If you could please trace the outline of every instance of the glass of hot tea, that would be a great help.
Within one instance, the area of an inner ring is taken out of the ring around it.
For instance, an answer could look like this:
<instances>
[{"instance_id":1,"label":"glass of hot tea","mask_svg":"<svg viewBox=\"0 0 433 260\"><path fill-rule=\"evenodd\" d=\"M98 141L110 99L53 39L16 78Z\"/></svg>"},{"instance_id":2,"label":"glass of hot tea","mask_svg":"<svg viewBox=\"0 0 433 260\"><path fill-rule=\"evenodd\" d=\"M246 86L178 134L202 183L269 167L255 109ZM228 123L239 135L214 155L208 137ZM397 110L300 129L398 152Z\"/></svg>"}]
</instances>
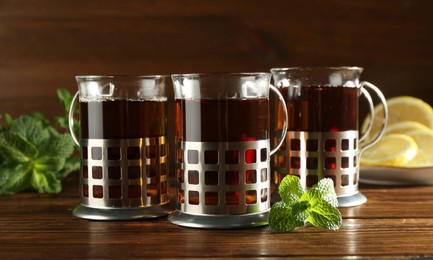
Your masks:
<instances>
[{"instance_id":1,"label":"glass of hot tea","mask_svg":"<svg viewBox=\"0 0 433 260\"><path fill-rule=\"evenodd\" d=\"M172 75L174 87L176 114L176 161L177 183L177 210L168 217L169 221L177 225L202 228L234 228L266 225L270 202L270 157L284 141L285 131L281 132L280 141L272 151L270 147L269 89L274 90L285 108L284 100L277 89L270 84L271 73L230 73L228 74L182 74ZM283 122L283 128L288 126Z\"/></svg>"},{"instance_id":2,"label":"glass of hot tea","mask_svg":"<svg viewBox=\"0 0 433 260\"><path fill-rule=\"evenodd\" d=\"M279 184L283 177L288 174L295 175L299 177L305 189L315 184L322 178L331 178L334 183L340 206L349 206L360 205L366 201L366 197L358 191L359 173L359 158L362 151L374 144L381 137L387 121L387 112L386 101L381 91L369 82L359 81L360 76L363 69L358 67L296 67L294 68L271 68L275 85L283 96L287 107L283 109L282 104L278 104L276 109L277 117L275 130L277 135L283 130L284 110L288 111L289 121L285 144L281 146L274 158L273 168L274 172L274 183ZM373 91L378 97L384 108L384 117L381 130L372 138L365 140L370 128L360 137L358 129L359 105L359 98L361 94L367 99L370 110L370 127L374 119L374 105L368 90Z\"/></svg>"},{"instance_id":3,"label":"glass of hot tea","mask_svg":"<svg viewBox=\"0 0 433 260\"><path fill-rule=\"evenodd\" d=\"M151 76L77 76L78 91L71 105L71 111L69 121L72 137L81 150L81 156L80 184L79 188L81 203L72 213L76 216L87 219L104 220L123 220L159 217L170 213L168 190L168 153L166 104L167 106L166 85L167 76L153 75ZM73 113L76 103L79 98L80 130L79 139L75 136L73 126Z\"/></svg>"}]
</instances>

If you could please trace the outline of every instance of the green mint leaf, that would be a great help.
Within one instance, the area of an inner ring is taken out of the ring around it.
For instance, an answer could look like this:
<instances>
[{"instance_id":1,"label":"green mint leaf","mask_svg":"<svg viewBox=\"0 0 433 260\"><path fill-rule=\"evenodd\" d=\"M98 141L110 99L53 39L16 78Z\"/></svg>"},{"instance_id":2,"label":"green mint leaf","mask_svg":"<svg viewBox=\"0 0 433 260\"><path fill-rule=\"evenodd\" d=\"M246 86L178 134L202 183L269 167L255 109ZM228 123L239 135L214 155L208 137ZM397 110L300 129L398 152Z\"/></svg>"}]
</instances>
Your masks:
<instances>
[{"instance_id":1,"label":"green mint leaf","mask_svg":"<svg viewBox=\"0 0 433 260\"><path fill-rule=\"evenodd\" d=\"M52 139L49 140L44 147L43 152L42 150L43 155L57 156L65 158L70 157L73 153L75 148L75 144L72 139L70 135L71 134L61 134Z\"/></svg>"},{"instance_id":2,"label":"green mint leaf","mask_svg":"<svg viewBox=\"0 0 433 260\"><path fill-rule=\"evenodd\" d=\"M332 180L328 178L322 179L315 185L306 191L302 189L298 177L287 175L282 181L280 185L279 190L282 201L275 203L271 208L268 219L270 230L274 232L284 232L303 227L304 223L308 222L317 227L326 228L332 230L336 230L340 228L342 224L342 218L338 208L338 203L337 196L335 192Z\"/></svg>"},{"instance_id":3,"label":"green mint leaf","mask_svg":"<svg viewBox=\"0 0 433 260\"><path fill-rule=\"evenodd\" d=\"M13 163L11 164L4 164L0 165L0 195L12 194L20 192L29 188L29 181L31 176L30 172L31 172L31 163L23 164L19 164Z\"/></svg>"},{"instance_id":4,"label":"green mint leaf","mask_svg":"<svg viewBox=\"0 0 433 260\"><path fill-rule=\"evenodd\" d=\"M341 227L342 223L342 218L340 213L336 207L325 201L322 201L309 209L309 215L307 219L308 222L317 227L320 227L332 230L337 230Z\"/></svg>"},{"instance_id":5,"label":"green mint leaf","mask_svg":"<svg viewBox=\"0 0 433 260\"><path fill-rule=\"evenodd\" d=\"M305 225L305 221L307 217L303 211L293 210L293 208L282 201L281 201L274 204L271 208L268 219L269 227L272 232L285 232L293 230L297 228L301 228Z\"/></svg>"},{"instance_id":6,"label":"green mint leaf","mask_svg":"<svg viewBox=\"0 0 433 260\"><path fill-rule=\"evenodd\" d=\"M65 158L58 156L41 156L34 161L34 168L41 173L50 172L56 172L61 170L64 166L65 162Z\"/></svg>"},{"instance_id":7,"label":"green mint leaf","mask_svg":"<svg viewBox=\"0 0 433 260\"><path fill-rule=\"evenodd\" d=\"M339 206L338 203L337 195L334 188L334 184L331 178L322 178L317 184L316 188L322 191L322 195L324 200L334 207L338 207Z\"/></svg>"},{"instance_id":8,"label":"green mint leaf","mask_svg":"<svg viewBox=\"0 0 433 260\"><path fill-rule=\"evenodd\" d=\"M57 95L60 103L62 107L65 114L68 114L70 109L70 106L72 102L73 97L68 90L62 88L58 88L60 89L57 89Z\"/></svg>"},{"instance_id":9,"label":"green mint leaf","mask_svg":"<svg viewBox=\"0 0 433 260\"><path fill-rule=\"evenodd\" d=\"M333 183L332 179L328 178L324 178L306 192L305 192L301 198L301 201L308 201L311 206L307 211L309 215L307 221L317 227L321 227L333 230L337 229L341 226L342 222L342 218L340 213L337 208L338 206L338 201L337 196L335 192Z\"/></svg>"},{"instance_id":10,"label":"green mint leaf","mask_svg":"<svg viewBox=\"0 0 433 260\"><path fill-rule=\"evenodd\" d=\"M304 192L304 190L302 186L298 177L291 175L287 175L281 182L279 186L279 193L282 199L285 203L289 205L293 205L294 203L299 202L300 198Z\"/></svg>"},{"instance_id":11,"label":"green mint leaf","mask_svg":"<svg viewBox=\"0 0 433 260\"><path fill-rule=\"evenodd\" d=\"M68 114L73 97L67 90L59 89L57 92L62 107L65 112L65 116L56 119L60 127L67 129L68 134L61 134L50 122L43 114L36 112L26 115L21 116L14 120L9 114L3 114L3 120L0 124L0 194L11 194L30 189L42 193L56 193L61 191L61 179L70 173L79 170L80 166L80 158L74 153L79 149L75 145L69 133L68 120ZM79 130L78 124L74 124L75 132ZM78 109L73 112L78 114Z\"/></svg>"},{"instance_id":12,"label":"green mint leaf","mask_svg":"<svg viewBox=\"0 0 433 260\"><path fill-rule=\"evenodd\" d=\"M29 142L37 146L44 142L44 141L49 139L50 137L49 131L44 127L42 122L29 115L24 115L16 119L10 128L10 132L16 133L23 137Z\"/></svg>"},{"instance_id":13,"label":"green mint leaf","mask_svg":"<svg viewBox=\"0 0 433 260\"><path fill-rule=\"evenodd\" d=\"M5 116L6 125L8 128L12 125L14 121L11 115L6 113Z\"/></svg>"},{"instance_id":14,"label":"green mint leaf","mask_svg":"<svg viewBox=\"0 0 433 260\"><path fill-rule=\"evenodd\" d=\"M66 159L63 169L56 174L57 177L59 178L63 178L67 176L71 173L79 170L80 168L80 158L76 156L72 157L70 157Z\"/></svg>"},{"instance_id":15,"label":"green mint leaf","mask_svg":"<svg viewBox=\"0 0 433 260\"><path fill-rule=\"evenodd\" d=\"M69 128L69 119L62 117L56 117L55 120L58 125L62 128L67 129Z\"/></svg>"},{"instance_id":16,"label":"green mint leaf","mask_svg":"<svg viewBox=\"0 0 433 260\"><path fill-rule=\"evenodd\" d=\"M11 132L4 132L0 134L0 153L5 160L12 162L24 163L36 157L38 153L38 151L36 147L21 136L15 133Z\"/></svg>"},{"instance_id":17,"label":"green mint leaf","mask_svg":"<svg viewBox=\"0 0 433 260\"><path fill-rule=\"evenodd\" d=\"M301 201L297 203L296 203L292 206L293 210L294 216L302 216L303 221L304 220L308 217L307 210L312 206L306 201Z\"/></svg>"},{"instance_id":18,"label":"green mint leaf","mask_svg":"<svg viewBox=\"0 0 433 260\"><path fill-rule=\"evenodd\" d=\"M318 203L322 203L320 202L324 201L328 202L331 206L336 207L338 207L338 201L337 196L334 189L334 185L332 179L328 178L323 178L316 184L308 190L302 196L300 200L303 201L309 201L309 202L313 207Z\"/></svg>"},{"instance_id":19,"label":"green mint leaf","mask_svg":"<svg viewBox=\"0 0 433 260\"><path fill-rule=\"evenodd\" d=\"M59 133L56 128L53 127L48 119L42 114L38 112L34 112L30 114L31 117L42 123L43 128L46 128L49 132L51 134L54 136L58 136L59 134Z\"/></svg>"},{"instance_id":20,"label":"green mint leaf","mask_svg":"<svg viewBox=\"0 0 433 260\"><path fill-rule=\"evenodd\" d=\"M62 117L56 117L55 120L58 126L59 126L64 129L66 129L69 133L69 114L73 98L73 97L68 90L62 88L57 90L57 95L62 106L64 112L64 116ZM79 136L79 125L75 120L73 123L73 127L75 135ZM77 106L74 111L74 115L79 113Z\"/></svg>"},{"instance_id":21,"label":"green mint leaf","mask_svg":"<svg viewBox=\"0 0 433 260\"><path fill-rule=\"evenodd\" d=\"M46 172L42 173L36 169L34 169L32 173L30 182L33 189L37 191L39 193L57 193L61 191L61 181L56 177L54 173L50 172Z\"/></svg>"},{"instance_id":22,"label":"green mint leaf","mask_svg":"<svg viewBox=\"0 0 433 260\"><path fill-rule=\"evenodd\" d=\"M42 113L38 112L32 112L29 116L36 120L41 122L43 127L47 127L50 126L50 122Z\"/></svg>"}]
</instances>

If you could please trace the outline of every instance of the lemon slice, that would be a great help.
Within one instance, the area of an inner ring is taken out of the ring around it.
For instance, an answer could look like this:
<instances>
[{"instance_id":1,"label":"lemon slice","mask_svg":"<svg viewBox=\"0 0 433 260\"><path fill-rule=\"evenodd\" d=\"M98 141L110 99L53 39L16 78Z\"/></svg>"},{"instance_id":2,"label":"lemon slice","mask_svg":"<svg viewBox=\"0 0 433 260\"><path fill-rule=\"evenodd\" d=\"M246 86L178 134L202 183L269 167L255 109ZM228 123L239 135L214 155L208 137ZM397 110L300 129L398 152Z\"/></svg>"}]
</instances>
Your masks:
<instances>
[{"instance_id":1,"label":"lemon slice","mask_svg":"<svg viewBox=\"0 0 433 260\"><path fill-rule=\"evenodd\" d=\"M416 142L412 138L407 135L401 134L391 134L384 136L374 145L363 152L361 158L361 165L380 166L403 166L413 159L417 154L418 147Z\"/></svg>"},{"instance_id":2,"label":"lemon slice","mask_svg":"<svg viewBox=\"0 0 433 260\"><path fill-rule=\"evenodd\" d=\"M406 96L397 96L399 97L394 97L387 100L388 114L389 112L388 123L388 127L390 127L394 124L398 122L407 121L414 121L426 126L429 128L433 128L433 108L428 104L422 100L414 97ZM377 105L374 110L374 119L371 131L366 139L368 140L376 136L382 125L383 117L383 105ZM367 128L370 116L367 116L365 119L361 128L362 134Z\"/></svg>"},{"instance_id":3,"label":"lemon slice","mask_svg":"<svg viewBox=\"0 0 433 260\"><path fill-rule=\"evenodd\" d=\"M419 131L427 131L431 130L430 128L418 122L414 121L401 121L403 122L398 122L390 125L385 129L384 134L398 133L402 134L406 134L410 132Z\"/></svg>"},{"instance_id":4,"label":"lemon slice","mask_svg":"<svg viewBox=\"0 0 433 260\"><path fill-rule=\"evenodd\" d=\"M411 167L429 167L433 166L433 129L428 131L419 131L409 132L408 135L416 142L418 147L418 151L416 155L413 159L408 162L406 166Z\"/></svg>"}]
</instances>

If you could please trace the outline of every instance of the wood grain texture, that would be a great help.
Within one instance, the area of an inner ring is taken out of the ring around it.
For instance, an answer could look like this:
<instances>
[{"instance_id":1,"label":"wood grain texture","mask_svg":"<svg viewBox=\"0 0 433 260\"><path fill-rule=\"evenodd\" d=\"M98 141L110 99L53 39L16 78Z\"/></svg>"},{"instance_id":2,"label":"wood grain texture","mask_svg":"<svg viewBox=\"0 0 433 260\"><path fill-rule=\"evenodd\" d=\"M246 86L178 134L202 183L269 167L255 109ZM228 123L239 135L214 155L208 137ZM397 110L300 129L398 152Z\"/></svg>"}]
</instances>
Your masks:
<instances>
[{"instance_id":1,"label":"wood grain texture","mask_svg":"<svg viewBox=\"0 0 433 260\"><path fill-rule=\"evenodd\" d=\"M66 258L81 259L94 258L115 259L138 258L173 258L212 257L216 258L237 257L283 257L296 256L318 258L336 258L352 256L377 258L386 257L408 257L433 256L433 186L400 187L362 186L361 190L368 198L368 202L360 206L340 209L344 218L342 228L338 231L331 231L310 227L287 233L271 233L267 227L231 230L205 230L179 227L168 222L165 217L154 220L144 221L89 221L76 218L70 213L79 201L77 192L78 179L76 175L71 175L64 183L65 190L59 195L41 195L29 193L0 197L0 259L51 259Z\"/></svg>"},{"instance_id":2,"label":"wood grain texture","mask_svg":"<svg viewBox=\"0 0 433 260\"><path fill-rule=\"evenodd\" d=\"M55 101L55 89L61 87L76 91L74 76L82 74L164 74L190 72L255 71L268 71L271 67L290 66L303 66L356 65L365 67L363 78L380 86L387 96L404 95L418 96L433 104L432 82L433 56L431 47L433 43L433 2L426 0L388 0L344 1L340 0L320 1L315 0L299 1L274 0L270 1L208 1L186 0L121 1L109 0L103 2L79 0L73 2L48 0L0 0L0 113L8 112L15 115L36 110L52 115L61 113L60 108Z\"/></svg>"}]
</instances>

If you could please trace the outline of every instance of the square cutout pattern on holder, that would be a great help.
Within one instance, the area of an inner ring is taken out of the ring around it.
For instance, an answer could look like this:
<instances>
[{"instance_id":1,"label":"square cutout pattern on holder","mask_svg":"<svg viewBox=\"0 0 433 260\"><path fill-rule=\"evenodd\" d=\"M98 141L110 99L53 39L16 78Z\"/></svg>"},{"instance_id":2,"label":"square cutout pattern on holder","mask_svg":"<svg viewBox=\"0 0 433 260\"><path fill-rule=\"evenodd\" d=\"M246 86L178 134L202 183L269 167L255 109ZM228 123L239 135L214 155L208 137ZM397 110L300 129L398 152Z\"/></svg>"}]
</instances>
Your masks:
<instances>
[{"instance_id":1,"label":"square cutout pattern on holder","mask_svg":"<svg viewBox=\"0 0 433 260\"><path fill-rule=\"evenodd\" d=\"M358 140L357 135L350 137L346 136L344 132L341 136L339 132L326 134L318 133L308 133L308 138L304 139L295 136L287 136L290 157L289 158L288 166L292 172L303 171L307 172L306 181L306 186L310 187L318 181L318 171L326 172L326 177L332 178L335 185L339 183L341 187L347 187L357 185L358 181L356 177L357 161L357 148ZM274 160L276 160L276 166L285 168L285 158L279 158L277 154ZM302 153L306 156L301 156Z\"/></svg>"},{"instance_id":2,"label":"square cutout pattern on holder","mask_svg":"<svg viewBox=\"0 0 433 260\"><path fill-rule=\"evenodd\" d=\"M167 195L167 182L166 178L156 178L158 174L162 176L167 175L167 150L165 142L159 144L156 137L154 141L144 142L136 142L143 145L136 145L124 146L121 144L122 140L110 140L109 146L91 144L92 140L88 140L88 144L82 146L81 151L81 157L82 161L81 174L82 183L81 188L81 196L90 200L121 200L128 204L130 199L137 199L149 197L151 201L159 201L158 196ZM120 161L127 159L129 163L123 163ZM178 176L179 180L183 180L184 176ZM120 184L123 182L128 183L127 186Z\"/></svg>"},{"instance_id":3,"label":"square cutout pattern on holder","mask_svg":"<svg viewBox=\"0 0 433 260\"><path fill-rule=\"evenodd\" d=\"M180 186L178 190L178 203L196 206L203 205L207 207L220 207L231 206L235 207L244 206L253 206L259 203L267 203L269 198L268 189L258 187L263 187L269 180L269 172L268 168L269 162L269 148L250 149L252 148L219 150L193 148L183 147L178 147L177 152L177 180ZM186 173L183 168L188 165ZM221 164L227 165L224 167L220 167ZM183 161L182 158L188 158ZM219 147L226 147L222 145Z\"/></svg>"}]
</instances>

